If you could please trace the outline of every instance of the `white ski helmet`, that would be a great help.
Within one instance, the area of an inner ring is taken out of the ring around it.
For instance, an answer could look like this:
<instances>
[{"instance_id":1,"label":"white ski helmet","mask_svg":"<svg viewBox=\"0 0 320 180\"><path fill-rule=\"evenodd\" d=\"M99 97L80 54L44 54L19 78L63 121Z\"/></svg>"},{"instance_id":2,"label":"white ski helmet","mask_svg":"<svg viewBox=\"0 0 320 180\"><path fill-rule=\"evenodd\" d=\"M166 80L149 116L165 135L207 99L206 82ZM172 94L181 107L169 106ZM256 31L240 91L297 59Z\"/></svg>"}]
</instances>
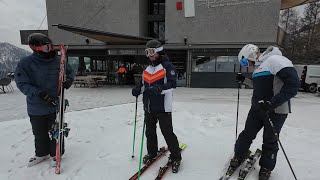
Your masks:
<instances>
[{"instance_id":1,"label":"white ski helmet","mask_svg":"<svg viewBox=\"0 0 320 180\"><path fill-rule=\"evenodd\" d=\"M258 59L257 57L257 53L261 51L259 49L256 45L250 44L248 44L244 46L241 50L238 55L238 59L239 61L241 66L249 66L249 62L248 62L249 60L254 62L256 63Z\"/></svg>"}]
</instances>

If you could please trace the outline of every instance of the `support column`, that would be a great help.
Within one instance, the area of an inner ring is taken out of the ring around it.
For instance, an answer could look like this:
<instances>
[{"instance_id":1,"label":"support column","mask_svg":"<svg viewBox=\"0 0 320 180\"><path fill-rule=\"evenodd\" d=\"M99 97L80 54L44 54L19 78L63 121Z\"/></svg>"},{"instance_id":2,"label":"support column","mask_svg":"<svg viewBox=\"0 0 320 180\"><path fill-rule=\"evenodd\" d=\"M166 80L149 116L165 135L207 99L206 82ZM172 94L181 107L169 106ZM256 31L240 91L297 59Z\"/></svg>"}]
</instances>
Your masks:
<instances>
[{"instance_id":1,"label":"support column","mask_svg":"<svg viewBox=\"0 0 320 180\"><path fill-rule=\"evenodd\" d=\"M187 63L186 76L187 80L186 85L186 87L191 87L191 81L192 65L192 50L190 49L188 49L187 54Z\"/></svg>"}]
</instances>

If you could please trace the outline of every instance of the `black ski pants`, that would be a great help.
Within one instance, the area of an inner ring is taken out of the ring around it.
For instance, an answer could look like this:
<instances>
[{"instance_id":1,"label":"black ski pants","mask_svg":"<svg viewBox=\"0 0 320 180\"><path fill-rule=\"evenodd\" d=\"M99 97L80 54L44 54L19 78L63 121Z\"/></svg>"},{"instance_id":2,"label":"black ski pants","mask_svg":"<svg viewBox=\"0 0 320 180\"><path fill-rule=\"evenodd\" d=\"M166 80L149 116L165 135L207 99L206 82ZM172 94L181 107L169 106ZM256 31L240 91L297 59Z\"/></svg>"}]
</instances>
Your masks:
<instances>
[{"instance_id":1,"label":"black ski pants","mask_svg":"<svg viewBox=\"0 0 320 180\"><path fill-rule=\"evenodd\" d=\"M262 155L259 163L261 167L267 168L267 169L272 171L276 164L277 153L279 149L278 147L278 143L273 130L264 112L258 109L254 109L251 107L246 121L245 128L240 134L236 142L235 147L235 156L239 158L244 158L257 134L262 128L264 128L263 132L263 136ZM279 135L282 127L288 114L282 114L270 113L270 118L274 125L276 131Z\"/></svg>"},{"instance_id":2,"label":"black ski pants","mask_svg":"<svg viewBox=\"0 0 320 180\"><path fill-rule=\"evenodd\" d=\"M50 154L51 157L54 157L56 153L56 140L54 139L50 140L49 135L49 130L51 130L52 126L55 122L56 118L56 113L51 113L53 114L43 115L30 115L29 113L30 120L32 127L33 134L35 139L34 138L35 146L35 155L39 157L45 156L49 154ZM64 151L64 142L62 146L63 146L62 155Z\"/></svg>"},{"instance_id":3,"label":"black ski pants","mask_svg":"<svg viewBox=\"0 0 320 180\"><path fill-rule=\"evenodd\" d=\"M159 122L160 128L163 135L168 146L168 148L171 153L170 157L174 160L181 160L181 154L178 141L176 136L173 131L172 120L172 116L171 112L157 113L150 113L146 111L145 112L146 133L147 141L147 146L148 154L152 155L156 155L156 154L158 150L157 131L156 133L157 125L156 125L159 120Z\"/></svg>"}]
</instances>

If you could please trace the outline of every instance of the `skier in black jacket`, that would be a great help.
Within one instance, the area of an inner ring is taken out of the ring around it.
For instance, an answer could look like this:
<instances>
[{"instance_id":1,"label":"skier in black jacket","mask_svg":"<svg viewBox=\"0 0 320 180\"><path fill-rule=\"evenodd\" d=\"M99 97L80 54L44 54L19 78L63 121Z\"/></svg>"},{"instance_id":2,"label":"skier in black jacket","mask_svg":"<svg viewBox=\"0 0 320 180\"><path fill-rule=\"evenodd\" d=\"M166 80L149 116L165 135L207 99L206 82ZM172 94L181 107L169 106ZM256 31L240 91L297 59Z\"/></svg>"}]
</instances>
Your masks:
<instances>
[{"instance_id":1,"label":"skier in black jacket","mask_svg":"<svg viewBox=\"0 0 320 180\"><path fill-rule=\"evenodd\" d=\"M143 92L143 101L145 113L146 133L148 154L143 158L143 162L146 163L157 155L158 150L158 146L156 130L156 125L159 120L160 127L161 131L167 143L168 148L171 153L169 160L172 164L172 170L175 174L178 172L181 160L181 154L177 138L173 131L172 120L172 105L173 91L176 87L176 70L173 64L169 60L168 56L164 52L162 44L157 40L151 40L146 45L146 55L149 59L151 64L143 71L142 82L136 87L132 89L132 95L137 97Z\"/></svg>"}]
</instances>

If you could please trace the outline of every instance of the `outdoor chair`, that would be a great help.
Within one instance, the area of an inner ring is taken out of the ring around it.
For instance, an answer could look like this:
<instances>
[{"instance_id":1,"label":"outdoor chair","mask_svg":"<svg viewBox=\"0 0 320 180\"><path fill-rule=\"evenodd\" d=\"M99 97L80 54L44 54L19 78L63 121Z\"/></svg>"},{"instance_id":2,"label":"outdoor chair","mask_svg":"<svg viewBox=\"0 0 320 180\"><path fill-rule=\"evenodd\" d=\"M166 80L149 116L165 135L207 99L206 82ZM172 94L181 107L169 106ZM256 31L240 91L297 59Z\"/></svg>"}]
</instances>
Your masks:
<instances>
[{"instance_id":1,"label":"outdoor chair","mask_svg":"<svg viewBox=\"0 0 320 180\"><path fill-rule=\"evenodd\" d=\"M9 78L4 78L0 79L0 90L4 93L9 92L13 92L14 90L11 84L11 79Z\"/></svg>"}]
</instances>

